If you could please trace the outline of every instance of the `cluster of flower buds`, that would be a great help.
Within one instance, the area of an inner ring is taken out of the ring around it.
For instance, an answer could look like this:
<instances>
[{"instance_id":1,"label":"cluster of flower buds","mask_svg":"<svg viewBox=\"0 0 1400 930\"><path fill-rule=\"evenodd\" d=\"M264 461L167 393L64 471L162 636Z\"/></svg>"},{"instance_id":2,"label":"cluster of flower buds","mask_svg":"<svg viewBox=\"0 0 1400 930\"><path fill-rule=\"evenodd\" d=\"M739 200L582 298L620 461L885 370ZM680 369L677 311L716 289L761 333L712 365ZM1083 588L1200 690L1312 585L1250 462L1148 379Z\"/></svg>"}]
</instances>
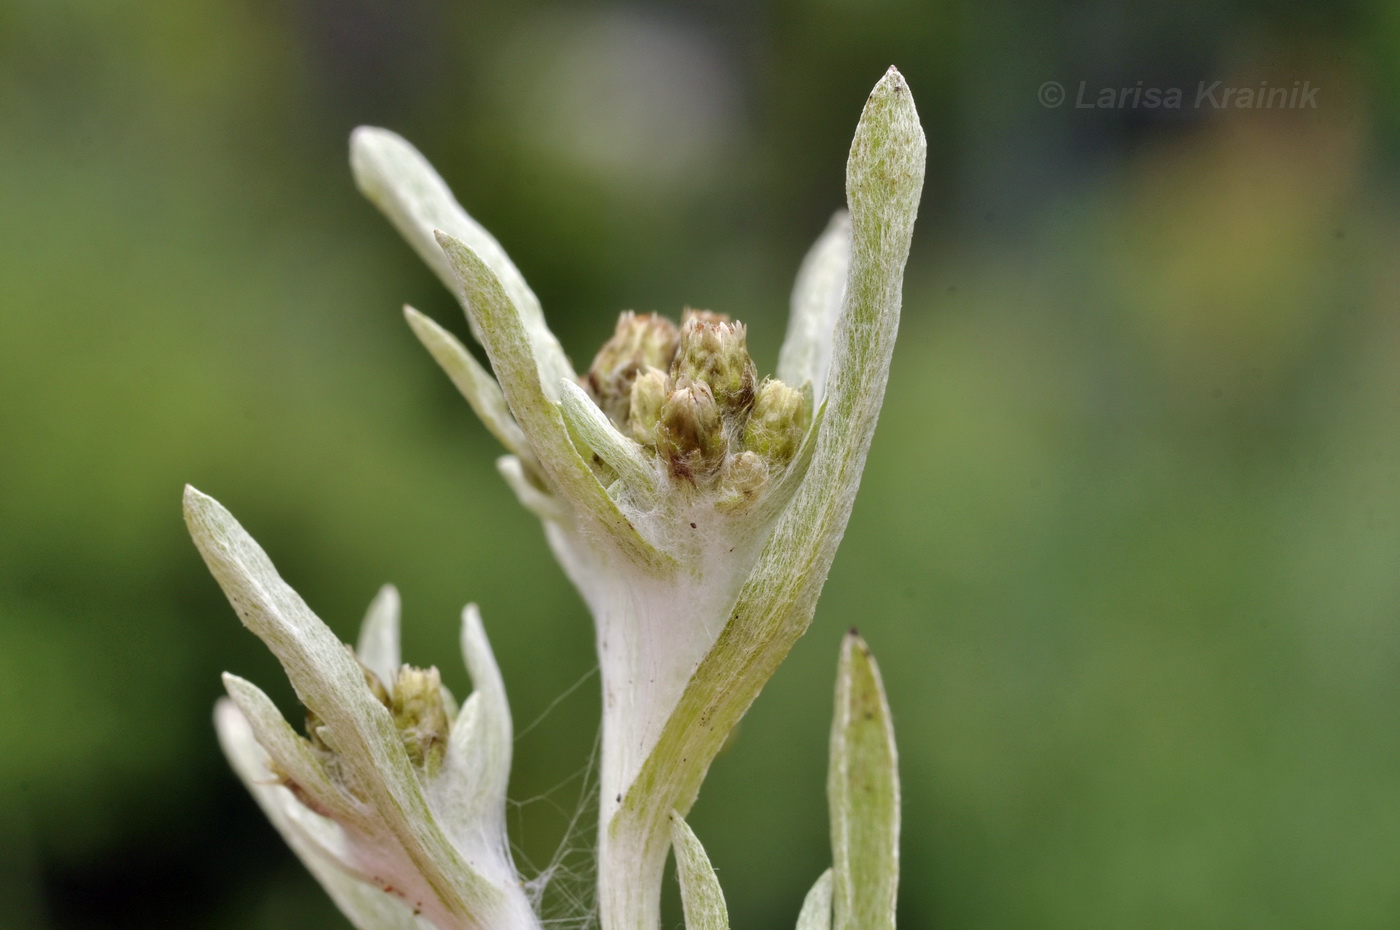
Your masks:
<instances>
[{"instance_id":1,"label":"cluster of flower buds","mask_svg":"<svg viewBox=\"0 0 1400 930\"><path fill-rule=\"evenodd\" d=\"M775 379L757 380L756 367L746 348L746 327L722 314L686 309L680 328L659 314L622 313L613 336L602 346L582 382L595 402L619 430L662 457L672 478L703 488L718 487L718 506L739 507L753 499L772 473L791 462L810 424L811 404L804 392Z\"/></svg>"}]
</instances>

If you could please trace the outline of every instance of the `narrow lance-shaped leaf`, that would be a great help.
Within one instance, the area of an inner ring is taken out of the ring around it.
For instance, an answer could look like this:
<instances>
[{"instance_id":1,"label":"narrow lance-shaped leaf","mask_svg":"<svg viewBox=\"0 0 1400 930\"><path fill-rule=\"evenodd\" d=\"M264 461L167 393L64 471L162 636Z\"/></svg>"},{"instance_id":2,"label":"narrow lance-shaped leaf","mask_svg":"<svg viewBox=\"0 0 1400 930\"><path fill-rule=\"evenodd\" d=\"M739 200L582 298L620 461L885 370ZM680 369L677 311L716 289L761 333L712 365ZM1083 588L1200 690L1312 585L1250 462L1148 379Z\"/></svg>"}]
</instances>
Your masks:
<instances>
[{"instance_id":1,"label":"narrow lance-shaped leaf","mask_svg":"<svg viewBox=\"0 0 1400 930\"><path fill-rule=\"evenodd\" d=\"M491 918L505 905L500 893L460 859L433 817L389 713L366 686L362 669L347 648L280 577L268 557L225 509L193 488L186 488L185 515L190 532L207 565L245 625L262 639L282 664L302 703L322 720L325 736L355 775L356 781L441 904L442 909L468 926L490 926Z\"/></svg>"},{"instance_id":2,"label":"narrow lance-shaped leaf","mask_svg":"<svg viewBox=\"0 0 1400 930\"><path fill-rule=\"evenodd\" d=\"M657 571L671 568L674 562L646 542L610 497L572 443L558 406L545 392L535 364L532 347L517 309L493 272L468 245L441 232L439 241L455 273L465 306L476 321L482 341L511 410L556 491L582 513L591 516L620 551L642 565Z\"/></svg>"},{"instance_id":3,"label":"narrow lance-shaped leaf","mask_svg":"<svg viewBox=\"0 0 1400 930\"><path fill-rule=\"evenodd\" d=\"M843 210L837 212L806 256L799 270L792 297L787 333L780 351L777 366L777 378L797 387L810 381L817 403L824 397L832 350L832 341L841 307L850 263L851 243L850 215Z\"/></svg>"},{"instance_id":4,"label":"narrow lance-shaped leaf","mask_svg":"<svg viewBox=\"0 0 1400 930\"><path fill-rule=\"evenodd\" d=\"M797 921L796 930L830 930L832 917L832 891L833 873L829 868L820 877L806 895Z\"/></svg>"},{"instance_id":5,"label":"narrow lance-shaped leaf","mask_svg":"<svg viewBox=\"0 0 1400 930\"><path fill-rule=\"evenodd\" d=\"M502 676L491 649L476 605L468 605L463 612L461 645L474 690L450 734L445 764L430 788L430 796L444 826L459 848L477 853L472 859L494 879L505 880L516 875L509 848L505 843L505 806L513 746L511 717Z\"/></svg>"},{"instance_id":6,"label":"narrow lance-shaped leaf","mask_svg":"<svg viewBox=\"0 0 1400 930\"><path fill-rule=\"evenodd\" d=\"M546 323L538 300L499 242L461 207L442 178L410 143L390 131L372 127L359 127L351 135L351 165L358 187L389 219L448 288L456 292L455 277L433 235L439 229L470 246L492 269L519 308L543 377L551 386L560 378L576 376L562 349Z\"/></svg>"},{"instance_id":7,"label":"narrow lance-shaped leaf","mask_svg":"<svg viewBox=\"0 0 1400 930\"><path fill-rule=\"evenodd\" d=\"M922 185L926 145L908 85L893 67L873 90L858 125L848 162L847 192L852 224L852 259L836 334L824 413L811 465L740 592L725 628L694 674L614 822L613 830L656 831L669 810L689 810L709 765L729 733L809 623L848 519L886 386L900 310L903 274Z\"/></svg>"},{"instance_id":8,"label":"narrow lance-shaped leaf","mask_svg":"<svg viewBox=\"0 0 1400 930\"><path fill-rule=\"evenodd\" d=\"M671 816L671 837L676 859L676 869L682 896L686 930L729 930L727 909L717 877L708 857L698 839L680 815L673 812Z\"/></svg>"},{"instance_id":9,"label":"narrow lance-shaped leaf","mask_svg":"<svg viewBox=\"0 0 1400 930\"><path fill-rule=\"evenodd\" d=\"M828 785L833 853L833 896L834 930L894 930L899 861L900 795L895 742L889 709L877 666L864 640L853 630L845 639L840 660L830 752Z\"/></svg>"},{"instance_id":10,"label":"narrow lance-shaped leaf","mask_svg":"<svg viewBox=\"0 0 1400 930\"><path fill-rule=\"evenodd\" d=\"M309 744L299 736L264 692L251 683L237 676L225 673L223 680L227 692L247 723L258 743L282 775L293 782L306 801L343 823L360 823L365 821L365 813L340 785L334 783L319 760L314 757Z\"/></svg>"},{"instance_id":11,"label":"narrow lance-shaped leaf","mask_svg":"<svg viewBox=\"0 0 1400 930\"><path fill-rule=\"evenodd\" d=\"M406 319L415 334L470 405L473 411L491 433L510 452L537 469L528 441L511 414L499 385L495 379L453 335L416 309L406 305L404 311Z\"/></svg>"},{"instance_id":12,"label":"narrow lance-shaped leaf","mask_svg":"<svg viewBox=\"0 0 1400 930\"><path fill-rule=\"evenodd\" d=\"M648 501L654 498L660 490L659 476L653 459L645 455L641 444L619 432L594 401L573 381L562 381L560 385L561 411L572 433L578 437L586 447L616 472L633 493Z\"/></svg>"}]
</instances>

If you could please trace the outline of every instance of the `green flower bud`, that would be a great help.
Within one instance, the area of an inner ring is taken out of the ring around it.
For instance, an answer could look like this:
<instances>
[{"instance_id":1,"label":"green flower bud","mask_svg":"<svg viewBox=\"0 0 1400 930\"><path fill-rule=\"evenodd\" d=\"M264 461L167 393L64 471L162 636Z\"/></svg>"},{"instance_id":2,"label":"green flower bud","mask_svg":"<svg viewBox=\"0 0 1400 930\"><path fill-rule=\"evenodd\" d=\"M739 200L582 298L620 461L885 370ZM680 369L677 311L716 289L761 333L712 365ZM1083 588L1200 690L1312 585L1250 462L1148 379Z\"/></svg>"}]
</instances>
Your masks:
<instances>
[{"instance_id":1,"label":"green flower bud","mask_svg":"<svg viewBox=\"0 0 1400 930\"><path fill-rule=\"evenodd\" d=\"M772 465L783 465L792 459L810 423L809 407L801 392L776 379L768 379L760 386L743 433L743 444L745 449L754 451Z\"/></svg>"},{"instance_id":2,"label":"green flower bud","mask_svg":"<svg viewBox=\"0 0 1400 930\"><path fill-rule=\"evenodd\" d=\"M709 385L703 381L686 381L669 395L661 408L657 434L657 448L667 458L672 474L679 478L704 479L711 477L722 463L728 448L722 414Z\"/></svg>"},{"instance_id":3,"label":"green flower bud","mask_svg":"<svg viewBox=\"0 0 1400 930\"><path fill-rule=\"evenodd\" d=\"M628 311L620 315L614 334L598 352L584 380L584 385L602 410L621 428L627 424L632 385L638 375L650 367L668 369L676 352L679 337L676 326L669 320L654 313L641 315Z\"/></svg>"},{"instance_id":4,"label":"green flower bud","mask_svg":"<svg viewBox=\"0 0 1400 930\"><path fill-rule=\"evenodd\" d=\"M737 411L745 409L753 402L756 379L756 368L746 349L746 330L743 324L717 320L715 314L693 313L682 327L679 347L672 365L672 376L679 382L686 379L708 383L716 399L726 410Z\"/></svg>"},{"instance_id":5,"label":"green flower bud","mask_svg":"<svg viewBox=\"0 0 1400 930\"><path fill-rule=\"evenodd\" d=\"M441 762L445 752L451 723L443 696L440 674L435 667L424 670L405 665L401 669L394 687L390 707L391 712L405 749L414 765L433 773Z\"/></svg>"},{"instance_id":6,"label":"green flower bud","mask_svg":"<svg viewBox=\"0 0 1400 930\"><path fill-rule=\"evenodd\" d=\"M662 408L668 396L668 378L665 372L658 368L648 368L633 381L627 425L632 437L644 445L655 447L658 441L657 431Z\"/></svg>"},{"instance_id":7,"label":"green flower bud","mask_svg":"<svg viewBox=\"0 0 1400 930\"><path fill-rule=\"evenodd\" d=\"M756 500L768 480L769 470L767 463L757 454L751 451L744 451L736 455L730 456L724 464L718 483L718 493L715 505L717 509L729 513L740 511Z\"/></svg>"}]
</instances>

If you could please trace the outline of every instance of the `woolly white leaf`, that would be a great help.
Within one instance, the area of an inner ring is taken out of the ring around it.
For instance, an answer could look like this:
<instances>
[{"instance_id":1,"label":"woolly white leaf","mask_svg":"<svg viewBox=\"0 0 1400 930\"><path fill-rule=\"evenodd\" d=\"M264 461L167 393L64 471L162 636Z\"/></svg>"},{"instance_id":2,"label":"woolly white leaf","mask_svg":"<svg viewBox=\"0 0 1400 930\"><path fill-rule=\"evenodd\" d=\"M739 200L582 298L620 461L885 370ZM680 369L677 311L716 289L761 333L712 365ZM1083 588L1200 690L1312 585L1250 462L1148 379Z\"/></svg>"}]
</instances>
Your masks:
<instances>
[{"instance_id":1,"label":"woolly white leaf","mask_svg":"<svg viewBox=\"0 0 1400 930\"><path fill-rule=\"evenodd\" d=\"M832 890L833 874L831 869L827 869L809 891L805 898L797 921L796 930L830 930L832 915Z\"/></svg>"},{"instance_id":2,"label":"woolly white leaf","mask_svg":"<svg viewBox=\"0 0 1400 930\"><path fill-rule=\"evenodd\" d=\"M495 882L510 881L516 874L506 839L505 804L513 747L511 718L503 681L475 605L468 605L463 614L462 650L475 689L452 727L444 763L429 787L430 801L449 835L474 866Z\"/></svg>"},{"instance_id":3,"label":"woolly white leaf","mask_svg":"<svg viewBox=\"0 0 1400 930\"><path fill-rule=\"evenodd\" d=\"M226 690L247 723L259 744L280 773L296 785L316 805L342 821L364 823L367 814L351 796L331 780L324 767L314 756L308 743L297 734L268 696L250 682L225 672L223 679Z\"/></svg>"},{"instance_id":4,"label":"woolly white leaf","mask_svg":"<svg viewBox=\"0 0 1400 930\"><path fill-rule=\"evenodd\" d=\"M378 677L387 688L392 686L401 663L400 644L400 596L394 585L383 585L368 609L362 624L356 646L356 654L360 662Z\"/></svg>"},{"instance_id":5,"label":"woolly white leaf","mask_svg":"<svg viewBox=\"0 0 1400 930\"><path fill-rule=\"evenodd\" d=\"M316 842L296 820L311 816L286 788L279 786L267 767L268 757L256 738L248 721L231 700L223 699L215 707L215 724L220 743L235 772L278 832L357 930L439 930L425 918L415 916L404 902L351 874L326 851L325 844L339 828L329 821L322 821L323 842Z\"/></svg>"},{"instance_id":6,"label":"woolly white leaf","mask_svg":"<svg viewBox=\"0 0 1400 930\"><path fill-rule=\"evenodd\" d=\"M779 354L776 373L780 380L796 387L810 382L817 403L823 398L833 345L833 339L842 305L850 262L851 244L850 214L843 210L837 212L807 254L799 270L792 298L787 333Z\"/></svg>"}]
</instances>

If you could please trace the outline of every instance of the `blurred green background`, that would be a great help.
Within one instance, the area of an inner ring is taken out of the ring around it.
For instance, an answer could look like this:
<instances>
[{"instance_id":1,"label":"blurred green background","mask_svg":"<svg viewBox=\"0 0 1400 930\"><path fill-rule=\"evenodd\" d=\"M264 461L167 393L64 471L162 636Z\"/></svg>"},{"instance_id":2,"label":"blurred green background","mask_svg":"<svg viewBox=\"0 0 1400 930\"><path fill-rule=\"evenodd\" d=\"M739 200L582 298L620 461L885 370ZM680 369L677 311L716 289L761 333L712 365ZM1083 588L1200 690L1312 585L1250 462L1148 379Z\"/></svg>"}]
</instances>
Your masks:
<instances>
[{"instance_id":1,"label":"blurred green background","mask_svg":"<svg viewBox=\"0 0 1400 930\"><path fill-rule=\"evenodd\" d=\"M1327 3L794 2L625 5L344 0L187 0L182 3L5 0L0 17L0 924L9 929L345 927L255 809L218 754L209 718L226 668L258 682L291 710L290 688L265 649L240 626L183 533L178 495L188 481L229 505L318 612L348 640L379 583L393 580L405 597L406 657L467 690L454 639L461 604L480 602L522 727L546 714L518 743L512 818L523 857L548 863L575 809L596 732L596 678L553 703L593 667L588 616L493 470L496 447L401 323L405 300L465 331L451 300L350 183L344 145L353 125L384 124L415 141L518 262L575 361L585 365L620 311L712 307L749 321L754 357L771 371L797 262L841 199L845 151L866 93L891 61L909 78L930 140L929 170L888 399L857 508L814 624L717 762L691 819L718 867L738 927L791 928L802 894L828 861L824 793L826 740L840 632L857 624L883 663L902 752L905 805L901 925L910 928L1382 928L1400 923L1400 8L1391 0ZM1199 81L1317 87L1316 108L1224 111L1191 105ZM1084 88L1185 87L1182 109L1075 107ZM1047 109L1036 92L1052 79L1070 99Z\"/></svg>"}]
</instances>

